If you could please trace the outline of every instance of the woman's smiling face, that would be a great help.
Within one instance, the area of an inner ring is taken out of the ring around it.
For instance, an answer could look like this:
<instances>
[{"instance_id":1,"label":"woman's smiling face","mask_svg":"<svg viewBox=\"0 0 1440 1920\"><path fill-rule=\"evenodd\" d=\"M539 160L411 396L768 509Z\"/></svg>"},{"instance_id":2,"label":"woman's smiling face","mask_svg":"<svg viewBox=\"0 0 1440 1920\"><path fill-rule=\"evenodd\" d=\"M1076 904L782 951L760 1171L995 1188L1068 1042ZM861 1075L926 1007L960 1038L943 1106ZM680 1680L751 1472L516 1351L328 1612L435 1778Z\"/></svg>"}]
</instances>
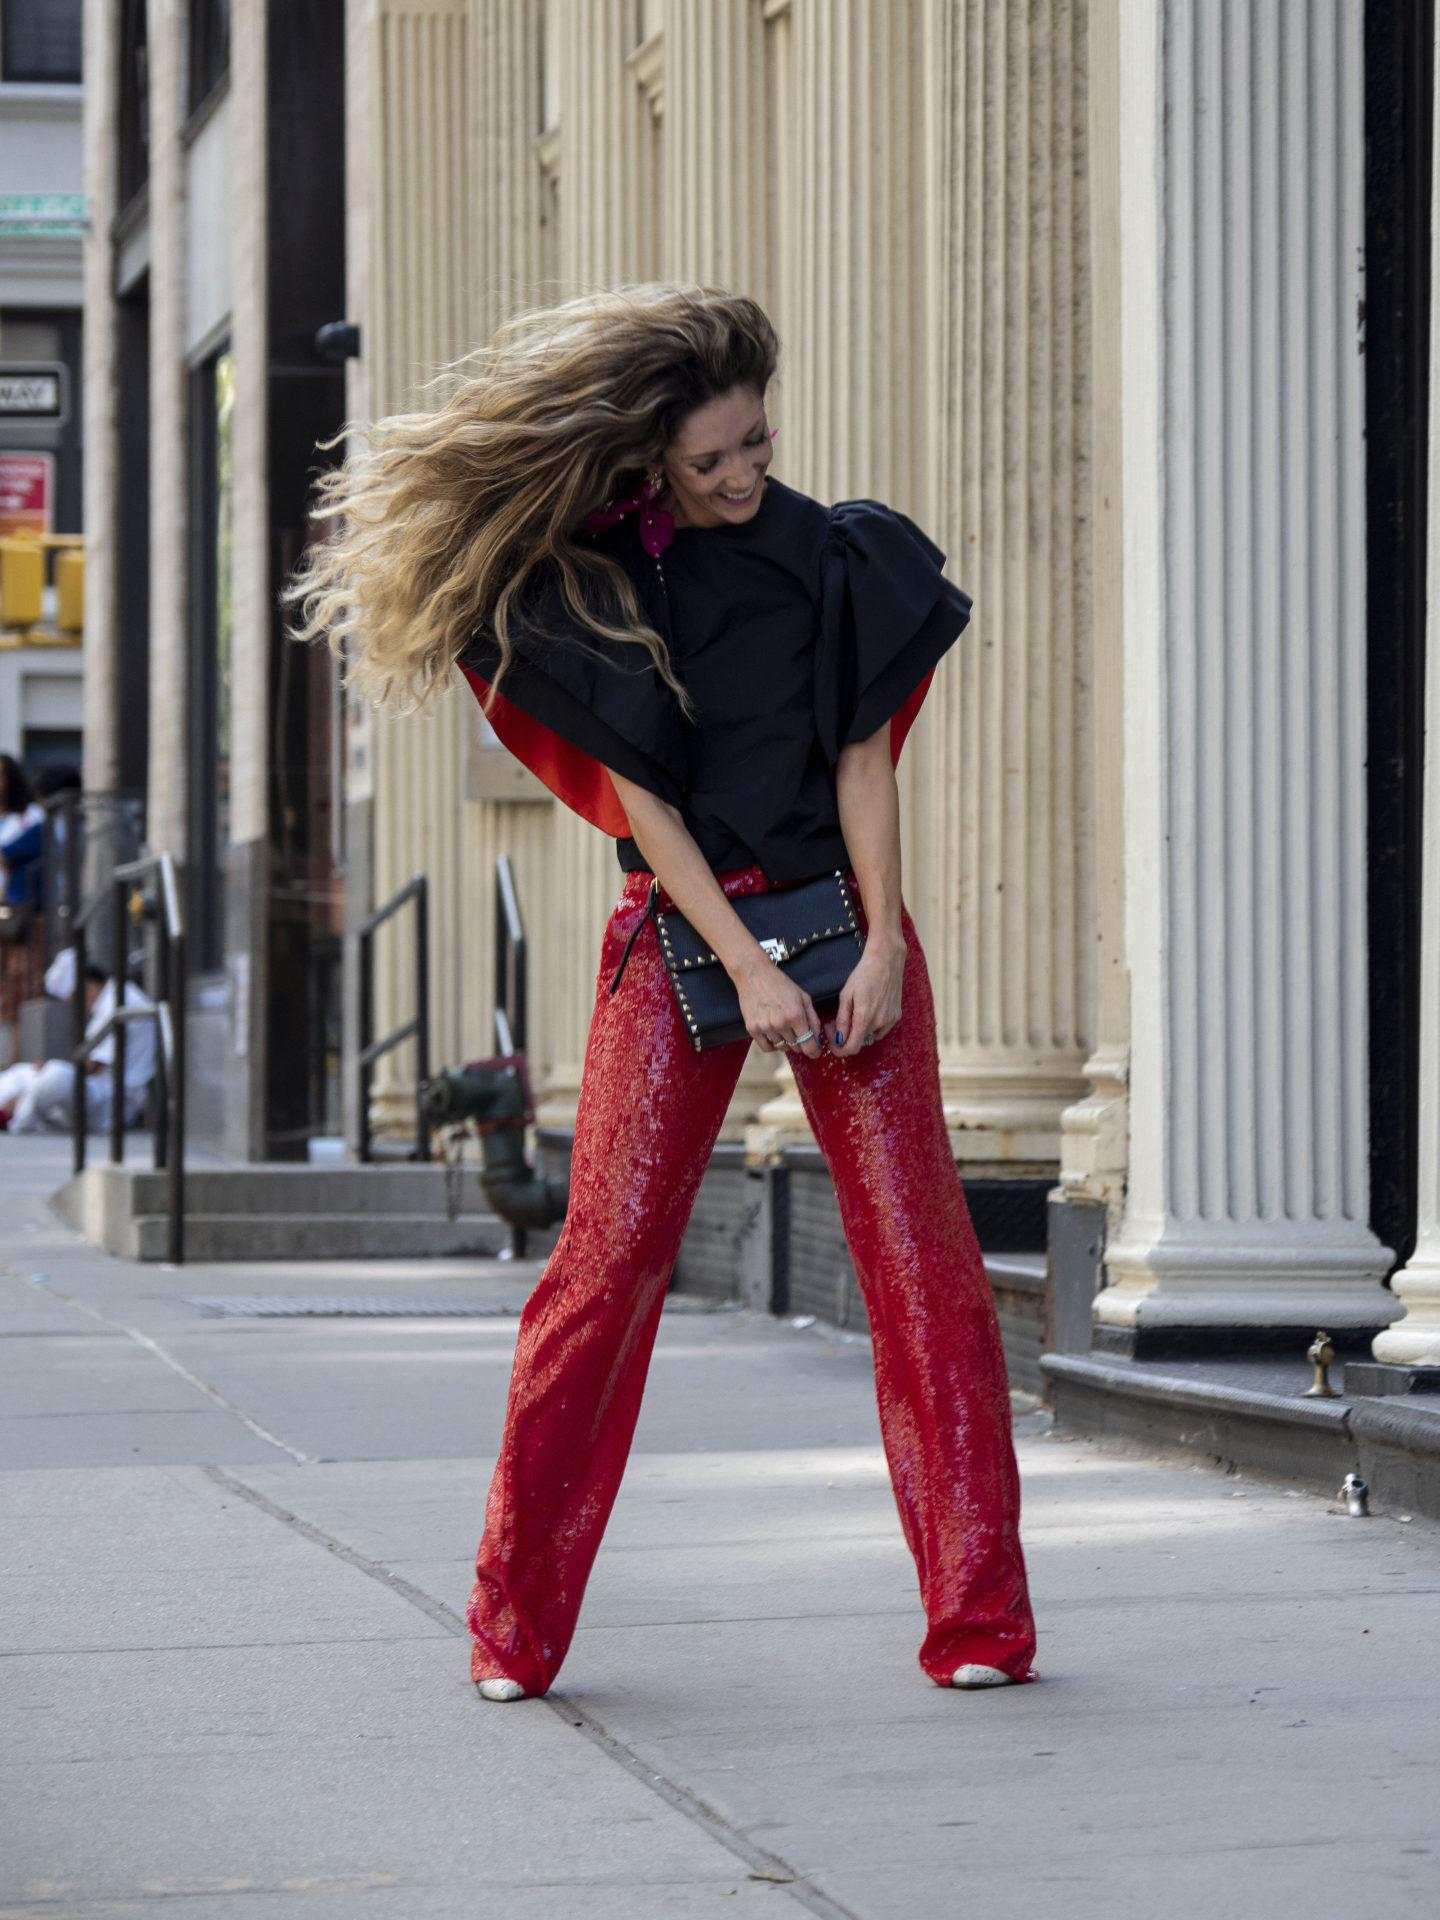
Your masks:
<instances>
[{"instance_id":1,"label":"woman's smiling face","mask_svg":"<svg viewBox=\"0 0 1440 1920\"><path fill-rule=\"evenodd\" d=\"M664 472L678 524L691 527L711 527L744 524L758 511L773 450L763 398L754 388L736 387L684 417L665 455Z\"/></svg>"}]
</instances>

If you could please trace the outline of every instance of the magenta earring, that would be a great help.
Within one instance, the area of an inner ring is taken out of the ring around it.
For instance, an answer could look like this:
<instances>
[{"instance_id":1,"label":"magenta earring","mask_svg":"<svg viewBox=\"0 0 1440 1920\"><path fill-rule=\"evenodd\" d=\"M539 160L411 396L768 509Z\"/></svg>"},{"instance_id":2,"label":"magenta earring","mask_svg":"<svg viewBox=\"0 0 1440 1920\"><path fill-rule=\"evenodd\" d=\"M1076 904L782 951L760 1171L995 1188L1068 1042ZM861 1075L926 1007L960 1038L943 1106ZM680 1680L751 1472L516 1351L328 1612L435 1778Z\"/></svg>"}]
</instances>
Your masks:
<instances>
[{"instance_id":1,"label":"magenta earring","mask_svg":"<svg viewBox=\"0 0 1440 1920\"><path fill-rule=\"evenodd\" d=\"M656 559L674 539L675 523L672 515L654 504L664 485L663 469L650 471L637 494L626 498L613 500L604 507L587 514L584 525L592 537L614 525L630 512L638 512L638 529L642 547L649 556Z\"/></svg>"},{"instance_id":2,"label":"magenta earring","mask_svg":"<svg viewBox=\"0 0 1440 1920\"><path fill-rule=\"evenodd\" d=\"M650 557L658 560L659 556L672 542L675 529L674 516L654 504L664 488L664 469L656 469L648 475L640 500L638 522L639 537L643 548Z\"/></svg>"}]
</instances>

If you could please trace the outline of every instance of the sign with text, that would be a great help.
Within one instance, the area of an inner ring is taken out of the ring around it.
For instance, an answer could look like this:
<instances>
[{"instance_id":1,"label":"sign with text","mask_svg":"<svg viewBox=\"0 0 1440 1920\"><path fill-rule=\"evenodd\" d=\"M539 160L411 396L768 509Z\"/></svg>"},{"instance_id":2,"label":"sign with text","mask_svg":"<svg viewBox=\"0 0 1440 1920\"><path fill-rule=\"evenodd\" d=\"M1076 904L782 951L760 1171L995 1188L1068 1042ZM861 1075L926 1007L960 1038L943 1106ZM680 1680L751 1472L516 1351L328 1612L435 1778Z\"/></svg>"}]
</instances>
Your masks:
<instances>
[{"instance_id":1,"label":"sign with text","mask_svg":"<svg viewBox=\"0 0 1440 1920\"><path fill-rule=\"evenodd\" d=\"M68 418L67 370L62 363L0 362L0 423L59 426Z\"/></svg>"},{"instance_id":2,"label":"sign with text","mask_svg":"<svg viewBox=\"0 0 1440 1920\"><path fill-rule=\"evenodd\" d=\"M48 453L0 451L0 537L23 533L42 535L50 532L55 488L55 456Z\"/></svg>"}]
</instances>

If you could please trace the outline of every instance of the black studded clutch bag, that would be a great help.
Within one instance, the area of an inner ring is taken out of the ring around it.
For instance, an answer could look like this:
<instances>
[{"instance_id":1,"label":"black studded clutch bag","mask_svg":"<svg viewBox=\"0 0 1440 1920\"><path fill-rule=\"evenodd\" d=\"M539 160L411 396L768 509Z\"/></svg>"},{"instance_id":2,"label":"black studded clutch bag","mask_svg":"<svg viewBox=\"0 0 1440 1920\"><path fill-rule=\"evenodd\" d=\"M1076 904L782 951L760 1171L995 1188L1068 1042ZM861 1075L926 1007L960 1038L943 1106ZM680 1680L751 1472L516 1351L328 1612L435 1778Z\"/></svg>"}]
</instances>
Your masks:
<instances>
[{"instance_id":1,"label":"black studded clutch bag","mask_svg":"<svg viewBox=\"0 0 1440 1920\"><path fill-rule=\"evenodd\" d=\"M730 904L772 959L809 997L822 1018L836 1012L841 990L865 946L851 887L844 873L839 872L789 888L732 898ZM695 1051L748 1037L736 988L718 958L682 914L658 912L658 883L652 882L645 917L655 924L662 958ZM628 941L609 991L617 989L643 919Z\"/></svg>"}]
</instances>

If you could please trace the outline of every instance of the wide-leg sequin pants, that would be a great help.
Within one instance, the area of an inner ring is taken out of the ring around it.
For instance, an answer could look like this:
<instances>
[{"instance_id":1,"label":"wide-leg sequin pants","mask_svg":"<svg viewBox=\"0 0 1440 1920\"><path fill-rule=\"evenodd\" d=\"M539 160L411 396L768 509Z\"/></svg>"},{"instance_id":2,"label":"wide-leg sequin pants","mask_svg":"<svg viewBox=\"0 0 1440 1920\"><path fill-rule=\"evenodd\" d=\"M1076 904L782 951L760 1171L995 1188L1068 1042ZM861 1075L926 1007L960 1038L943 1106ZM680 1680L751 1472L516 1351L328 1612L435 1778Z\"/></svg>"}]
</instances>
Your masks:
<instances>
[{"instance_id":1,"label":"wide-leg sequin pants","mask_svg":"<svg viewBox=\"0 0 1440 1920\"><path fill-rule=\"evenodd\" d=\"M648 875L629 875L606 932L578 1111L567 1218L559 1241L521 1317L502 1447L490 1490L469 1611L475 1678L510 1677L535 1695L550 1687L567 1652L595 1556L625 1469L664 1295L694 1200L745 1057L748 1041L695 1053L685 1035L652 931L641 931L617 993L607 991L623 947L644 911ZM831 1170L871 1329L881 1430L905 1537L916 1562L928 1629L919 1657L923 1670L941 1685L965 1662L1028 1677L1035 1642L1018 1531L1019 1495L1005 1370L994 1306L943 1124L932 996L922 952L907 914L902 1021L856 1059L790 1057L806 1112ZM765 890L765 876L756 868L721 877L727 895Z\"/></svg>"}]
</instances>

